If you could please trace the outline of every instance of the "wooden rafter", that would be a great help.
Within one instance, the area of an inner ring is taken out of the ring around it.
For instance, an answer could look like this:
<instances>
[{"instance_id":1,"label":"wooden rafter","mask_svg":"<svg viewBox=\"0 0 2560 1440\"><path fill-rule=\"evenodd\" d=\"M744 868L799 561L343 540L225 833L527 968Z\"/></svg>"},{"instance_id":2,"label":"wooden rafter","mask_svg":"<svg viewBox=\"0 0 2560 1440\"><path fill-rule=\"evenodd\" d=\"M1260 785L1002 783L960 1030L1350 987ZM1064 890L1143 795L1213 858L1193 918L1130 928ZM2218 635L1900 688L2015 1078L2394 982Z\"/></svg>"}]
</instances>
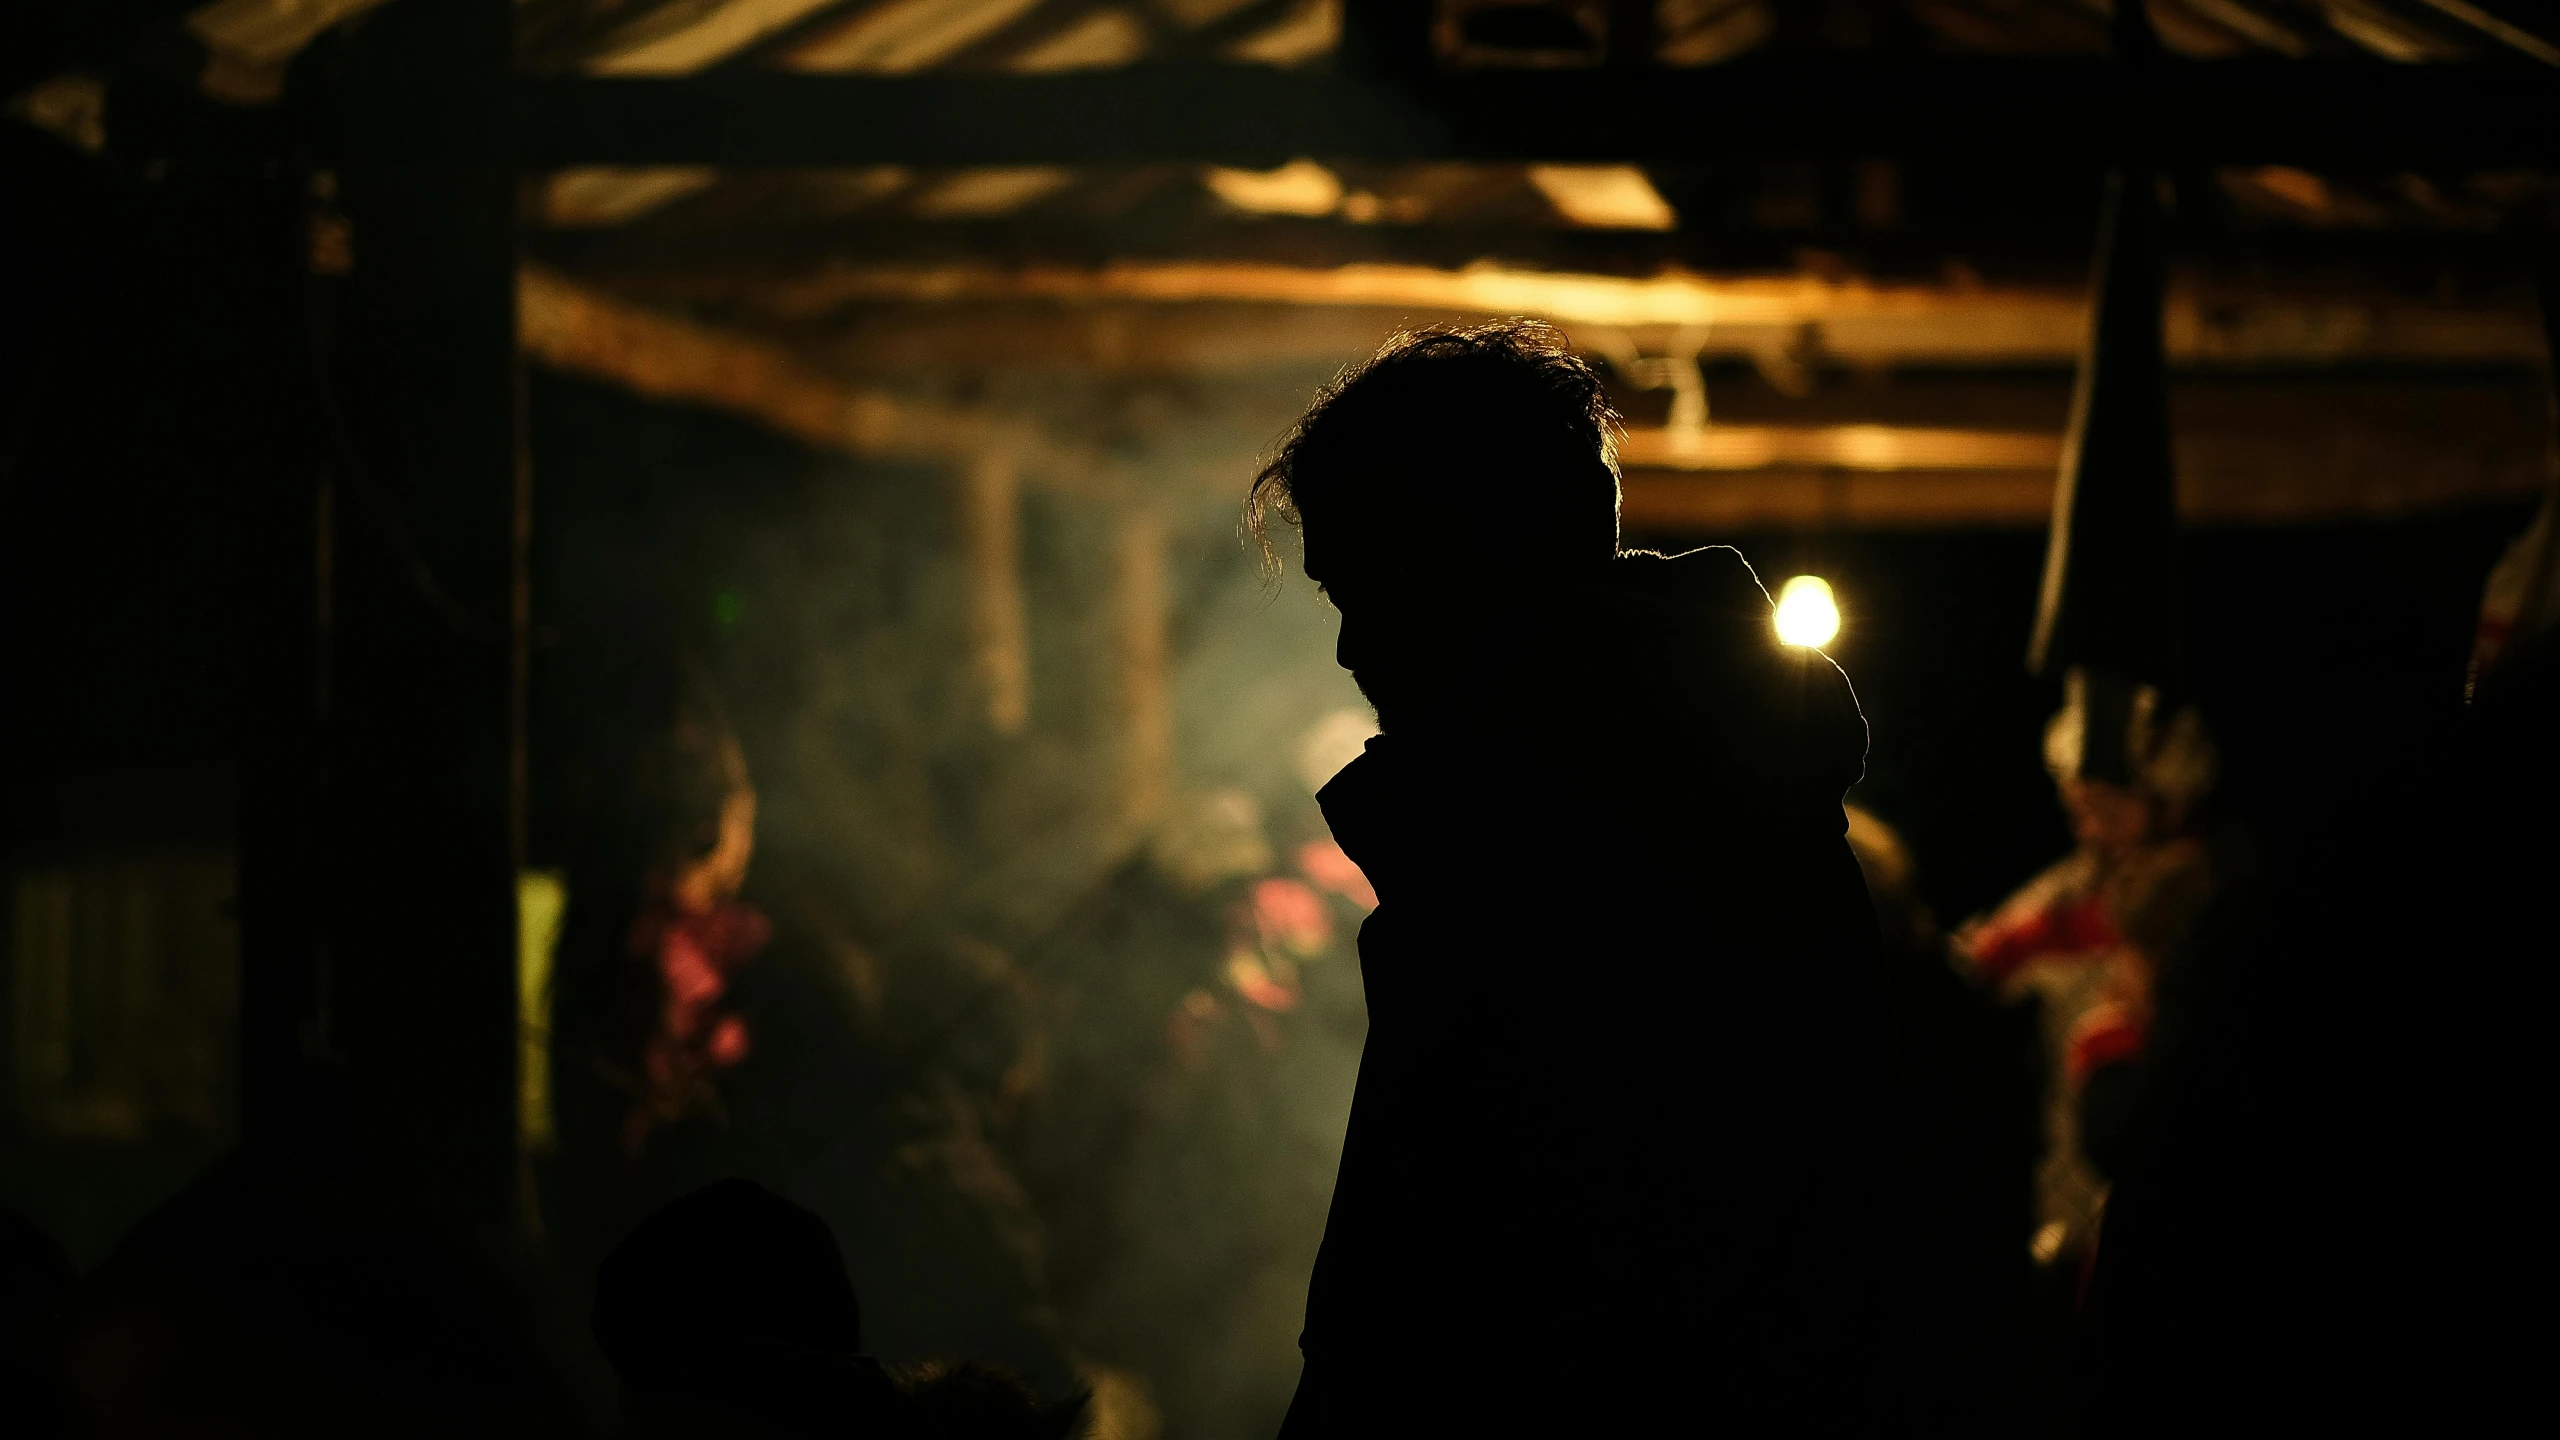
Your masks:
<instances>
[{"instance_id":1,"label":"wooden rafter","mask_svg":"<svg viewBox=\"0 0 2560 1440\"><path fill-rule=\"evenodd\" d=\"M2467 0L2419 0L2422 4L2476 31L2507 48L2545 64L2560 66L2560 46Z\"/></svg>"},{"instance_id":2,"label":"wooden rafter","mask_svg":"<svg viewBox=\"0 0 2560 1440\"><path fill-rule=\"evenodd\" d=\"M1618 452L1625 467L1688 471L1731 471L1793 468L1877 472L1926 471L2025 471L2052 477L2061 457L2061 436L2056 432L2026 432L1873 424L1843 425L1717 425L1692 428L1650 427L1628 430Z\"/></svg>"},{"instance_id":3,"label":"wooden rafter","mask_svg":"<svg viewBox=\"0 0 2560 1440\"><path fill-rule=\"evenodd\" d=\"M1018 419L988 411L941 405L849 384L766 342L630 304L530 264L518 276L518 340L527 356L551 368L609 381L649 398L702 405L742 416L814 447L866 456L964 461L997 452L1024 459L1043 477L1066 482L1101 471L1101 461L1073 447L1056 445Z\"/></svg>"},{"instance_id":4,"label":"wooden rafter","mask_svg":"<svg viewBox=\"0 0 2560 1440\"><path fill-rule=\"evenodd\" d=\"M845 380L824 363L782 345L653 311L531 267L520 278L520 321L526 353L542 363L663 399L723 409L822 449L953 462L967 475L1010 477L1018 460L1022 483L1124 502L1148 491L1235 495L1256 461L1248 450L1199 454L1143 474L1056 439L1021 415L919 402ZM2198 524L2273 523L2381 517L2530 496L2544 483L2550 463L2536 408L2495 385L2413 396L2403 387L2251 389L2221 382L2182 387L2176 400L2181 511ZM2060 446L2059 430L1858 423L1753 423L1703 427L1637 426L1624 439L1628 525L1635 531L1701 533L1776 526L2024 526L2044 523ZM990 677L1010 673L1009 662L987 661Z\"/></svg>"},{"instance_id":5,"label":"wooden rafter","mask_svg":"<svg viewBox=\"0 0 2560 1440\"><path fill-rule=\"evenodd\" d=\"M1356 330L1380 337L1402 323L1517 314L1544 317L1572 331L1592 327L1640 332L1641 348L1653 351L1679 331L1689 354L1775 364L1828 360L1863 365L2058 366L2073 363L2085 334L2086 298L2082 287L1890 284L1814 277L1725 278L1671 271L1644 278L1525 270L1487 264L1454 269L1398 265L1303 266L1175 261L1080 267L972 263L824 267L793 278L659 277L667 292L793 328L839 326L871 307L903 309L908 325L951 325L953 306L1121 307L1120 336L1181 323L1180 307L1210 304L1357 312ZM2183 282L2171 292L2166 322L2170 354L2180 363L2240 367L2331 366L2348 363L2537 364L2543 344L2533 312L2519 304L2438 302L2371 294L2232 294ZM1311 329L1342 330L1296 320L1265 331L1248 328L1208 340L1235 361L1269 349L1275 359L1301 356Z\"/></svg>"},{"instance_id":6,"label":"wooden rafter","mask_svg":"<svg viewBox=\"0 0 2560 1440\"><path fill-rule=\"evenodd\" d=\"M1638 161L1762 154L1939 155L2094 164L2129 156L2176 163L2531 164L2560 161L2560 74L2541 66L2402 66L2247 60L2124 68L2100 60L1775 56L1687 71L1470 72L1436 77L1423 92L1346 74L1164 64L1031 76L937 73L900 76L718 74L682 79L531 78L520 86L521 162L544 168L567 164L1058 164L1168 160L1270 166L1298 157Z\"/></svg>"}]
</instances>

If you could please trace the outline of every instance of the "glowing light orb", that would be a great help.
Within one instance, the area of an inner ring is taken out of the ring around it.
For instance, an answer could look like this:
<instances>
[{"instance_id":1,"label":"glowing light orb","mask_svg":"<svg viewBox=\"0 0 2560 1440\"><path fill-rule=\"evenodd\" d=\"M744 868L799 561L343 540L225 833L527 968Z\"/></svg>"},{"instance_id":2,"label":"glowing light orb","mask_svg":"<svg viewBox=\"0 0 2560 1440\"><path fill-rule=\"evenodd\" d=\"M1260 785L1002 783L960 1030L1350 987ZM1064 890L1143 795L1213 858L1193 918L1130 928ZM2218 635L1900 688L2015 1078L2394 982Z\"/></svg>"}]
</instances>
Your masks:
<instances>
[{"instance_id":1,"label":"glowing light orb","mask_svg":"<svg viewBox=\"0 0 2560 1440\"><path fill-rule=\"evenodd\" d=\"M1824 579L1811 575L1799 575L1788 580L1782 588L1775 609L1776 630L1782 643L1817 648L1833 639L1840 630L1840 614L1831 588Z\"/></svg>"}]
</instances>

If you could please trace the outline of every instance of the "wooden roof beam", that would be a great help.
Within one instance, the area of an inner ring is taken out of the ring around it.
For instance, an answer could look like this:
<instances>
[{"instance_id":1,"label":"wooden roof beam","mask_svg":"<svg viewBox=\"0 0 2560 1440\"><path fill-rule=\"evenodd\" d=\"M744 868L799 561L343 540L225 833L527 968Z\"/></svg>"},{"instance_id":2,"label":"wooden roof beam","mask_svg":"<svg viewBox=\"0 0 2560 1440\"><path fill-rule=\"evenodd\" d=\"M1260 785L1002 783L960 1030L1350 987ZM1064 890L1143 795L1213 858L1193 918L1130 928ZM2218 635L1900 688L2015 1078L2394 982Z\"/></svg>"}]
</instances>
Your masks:
<instances>
[{"instance_id":1,"label":"wooden roof beam","mask_svg":"<svg viewBox=\"0 0 2560 1440\"><path fill-rule=\"evenodd\" d=\"M2102 59L1857 55L1774 55L1686 70L1478 71L1435 75L1417 89L1355 75L1249 66L1154 64L1040 75L941 73L866 76L724 72L677 78L528 77L519 81L520 163L539 168L578 164L852 164L1001 165L1168 161L1271 167L1293 159L1485 159L1634 162L1758 155L1962 156L2007 161L2410 165L2527 165L2560 162L2560 70L2533 64L2379 65L2280 60L2118 66Z\"/></svg>"},{"instance_id":2,"label":"wooden roof beam","mask_svg":"<svg viewBox=\"0 0 2560 1440\"><path fill-rule=\"evenodd\" d=\"M2055 474L2021 469L1876 470L1793 466L1735 471L1629 470L1623 484L1623 525L1630 536L1712 537L1741 531L1794 529L2039 528L2049 523ZM2525 504L2541 491L2530 472L2393 476L2376 463L2350 484L2337 474L2295 465L2242 482L2218 471L2193 478L2181 472L2178 501L2181 520L2191 526L2224 527L2385 521L2488 504Z\"/></svg>"},{"instance_id":3,"label":"wooden roof beam","mask_svg":"<svg viewBox=\"0 0 2560 1440\"><path fill-rule=\"evenodd\" d=\"M651 399L699 405L736 415L817 448L870 457L972 462L994 453L1014 457L1030 477L1066 489L1108 485L1109 467L1102 458L1077 447L1060 445L1017 417L910 398L848 384L770 343L646 308L586 287L541 266L525 265L518 275L518 338L525 355L550 368L606 381Z\"/></svg>"},{"instance_id":4,"label":"wooden roof beam","mask_svg":"<svg viewBox=\"0 0 2560 1440\"><path fill-rule=\"evenodd\" d=\"M674 276L665 282L673 292L787 327L842 327L858 306L912 307L900 323L930 326L937 308L976 304L1108 306L1160 313L1191 305L1265 306L1361 313L1359 354L1400 324L1516 314L1544 317L1572 332L1630 331L1649 354L1679 331L1698 356L1749 360L1769 368L1826 360L1856 365L2065 366L2075 363L2088 325L2084 286L1971 287L1793 277L1725 278L1671 270L1644 278L1517 269L1487 263L1455 270L1403 265L1294 266L1240 262L1167 261L1099 266L839 265L776 280ZM2535 314L2521 304L2431 302L2381 295L2222 294L2202 285L2173 285L2165 318L2170 356L2181 364L2238 367L2333 366L2347 363L2536 364L2544 348ZM1304 356L1311 332L1300 326L1236 329L1221 340L1225 363Z\"/></svg>"},{"instance_id":5,"label":"wooden roof beam","mask_svg":"<svg viewBox=\"0 0 2560 1440\"><path fill-rule=\"evenodd\" d=\"M1630 427L1622 438L1618 453L1623 468L1689 471L1736 471L1799 468L1877 472L1920 471L2022 471L2040 474L2049 482L2059 468L2062 436L2051 431L2010 431L1876 424L1820 425L1719 424L1700 427Z\"/></svg>"},{"instance_id":6,"label":"wooden roof beam","mask_svg":"<svg viewBox=\"0 0 2560 1440\"><path fill-rule=\"evenodd\" d=\"M646 397L724 410L818 448L858 455L979 465L993 456L1018 465L1024 482L1071 494L1121 498L1145 488L1238 495L1256 457L1213 447L1159 464L1115 461L1050 437L1023 415L922 401L850 383L789 348L648 309L530 265L519 273L519 339L527 355L546 366L620 385ZM1695 429L1635 427L1622 445L1628 526L1637 532L1709 534L1740 529L1817 525L1876 527L2039 525L2046 519L2061 439L2058 431L1871 424L1727 424ZM2529 497L2543 485L2548 461L2539 419L2494 394L2415 400L2396 407L2305 399L2271 406L2265 396L2204 390L2177 401L2180 510L2194 524L2248 524L2372 518Z\"/></svg>"}]
</instances>

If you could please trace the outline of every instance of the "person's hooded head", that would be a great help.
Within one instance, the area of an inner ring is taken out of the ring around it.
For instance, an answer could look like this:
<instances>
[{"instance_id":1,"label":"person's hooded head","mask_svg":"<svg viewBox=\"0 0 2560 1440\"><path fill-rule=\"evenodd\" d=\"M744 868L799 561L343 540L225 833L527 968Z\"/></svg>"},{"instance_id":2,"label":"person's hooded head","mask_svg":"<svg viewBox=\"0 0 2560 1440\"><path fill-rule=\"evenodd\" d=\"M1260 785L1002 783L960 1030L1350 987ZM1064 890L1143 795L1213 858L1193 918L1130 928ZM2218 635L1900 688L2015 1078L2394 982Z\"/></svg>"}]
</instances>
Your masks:
<instances>
[{"instance_id":1,"label":"person's hooded head","mask_svg":"<svg viewBox=\"0 0 2560 1440\"><path fill-rule=\"evenodd\" d=\"M2128 684L2110 675L2075 667L2066 676L2064 707L2047 723L2044 752L2078 843L2110 857L2191 826L2218 779L2218 756L2212 739L2194 707L2169 705L2155 686Z\"/></svg>"}]
</instances>

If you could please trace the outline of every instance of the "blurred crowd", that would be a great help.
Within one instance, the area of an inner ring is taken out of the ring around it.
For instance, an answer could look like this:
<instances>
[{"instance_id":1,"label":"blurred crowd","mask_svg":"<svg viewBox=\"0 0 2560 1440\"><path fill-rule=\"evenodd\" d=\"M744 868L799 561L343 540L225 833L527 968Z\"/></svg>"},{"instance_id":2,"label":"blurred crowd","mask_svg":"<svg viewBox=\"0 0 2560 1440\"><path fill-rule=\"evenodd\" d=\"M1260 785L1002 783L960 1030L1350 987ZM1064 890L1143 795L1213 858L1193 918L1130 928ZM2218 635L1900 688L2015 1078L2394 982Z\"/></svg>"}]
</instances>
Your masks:
<instances>
[{"instance_id":1,"label":"blurred crowd","mask_svg":"<svg viewBox=\"0 0 2560 1440\"><path fill-rule=\"evenodd\" d=\"M586 854L559 962L552 1056L559 1149L536 1169L534 1240L477 1246L384 1226L359 1200L225 1163L152 1215L89 1275L23 1222L0 1232L0 1390L11 1435L551 1434L1127 1437L1248 1432L1276 1418L1365 1024L1351 940L1376 898L1302 793L1197 795L1049 932L1007 954L947 944L901 994L860 946L773 919L747 899L758 795L712 697L688 690L610 762L613 846ZM2233 795L2202 717L2151 688L2075 671L2044 745L2073 848L1987 913L1942 927L1902 839L1854 806L1848 834L1877 907L1889 971L1892 1152L1874 1161L1908 1299L1885 1376L1905 1433L2099 1436L2410 1403L2449 1422L2530 1367L2492 1298L2548 1268L2532 1234L2503 1238L2495 1264L2447 1263L2439 1247L2498 1195L2524 1193L2539 979L2529 970L2488 1003L2458 986L2375 986L2373 962L2538 955L2551 839L2514 821L2549 813L2552 627L2549 514L2493 583L2469 706L2456 713L2322 711L2324 754L2365 757L2352 781ZM1328 717L1300 747L1309 791L1364 740L1359 715ZM1453 965L1438 985L1521 984Z\"/></svg>"},{"instance_id":2,"label":"blurred crowd","mask_svg":"<svg viewBox=\"0 0 2560 1440\"><path fill-rule=\"evenodd\" d=\"M324 1198L275 1189L235 1169L208 1176L134 1232L108 1264L81 1280L46 1238L13 1222L5 1235L5 1419L10 1435L169 1436L401 1435L874 1436L1049 1440L1087 1433L1089 1393L1040 1394L1012 1371L973 1362L887 1367L865 1355L860 1307L832 1232L818 1216L747 1181L718 1182L660 1209L605 1259L586 1326L575 1326L540 1267L418 1234L341 1221Z\"/></svg>"}]
</instances>

